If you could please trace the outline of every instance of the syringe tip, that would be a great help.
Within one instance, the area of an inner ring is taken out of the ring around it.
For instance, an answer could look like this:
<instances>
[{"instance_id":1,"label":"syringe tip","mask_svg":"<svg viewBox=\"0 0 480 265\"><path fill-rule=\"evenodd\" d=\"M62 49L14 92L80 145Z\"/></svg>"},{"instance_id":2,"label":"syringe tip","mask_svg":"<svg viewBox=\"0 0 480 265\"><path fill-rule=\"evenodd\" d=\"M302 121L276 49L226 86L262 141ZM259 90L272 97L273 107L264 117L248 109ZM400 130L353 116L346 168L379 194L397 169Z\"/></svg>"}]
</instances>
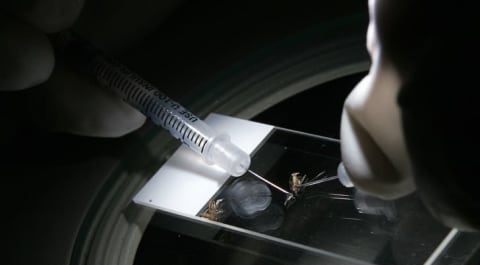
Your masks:
<instances>
[{"instance_id":1,"label":"syringe tip","mask_svg":"<svg viewBox=\"0 0 480 265\"><path fill-rule=\"evenodd\" d=\"M245 174L248 169L250 165L250 156L245 152L235 145L231 143L228 137L224 135L217 137L212 143L210 147L205 153L207 162L215 164L227 171L231 176L237 177Z\"/></svg>"}]
</instances>

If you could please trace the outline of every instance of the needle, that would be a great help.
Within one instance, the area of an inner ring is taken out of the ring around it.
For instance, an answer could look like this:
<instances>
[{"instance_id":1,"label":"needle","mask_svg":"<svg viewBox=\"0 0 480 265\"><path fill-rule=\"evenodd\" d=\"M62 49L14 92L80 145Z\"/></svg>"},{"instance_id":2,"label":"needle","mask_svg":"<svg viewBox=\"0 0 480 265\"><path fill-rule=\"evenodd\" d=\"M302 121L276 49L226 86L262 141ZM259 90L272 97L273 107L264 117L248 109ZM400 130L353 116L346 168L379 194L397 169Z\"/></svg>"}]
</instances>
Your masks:
<instances>
[{"instance_id":1,"label":"needle","mask_svg":"<svg viewBox=\"0 0 480 265\"><path fill-rule=\"evenodd\" d=\"M250 172L250 173L264 182L268 184L276 189L289 196L293 196L293 194L285 190L273 183L262 177L258 174L249 169L248 172Z\"/></svg>"},{"instance_id":2,"label":"needle","mask_svg":"<svg viewBox=\"0 0 480 265\"><path fill-rule=\"evenodd\" d=\"M294 201L295 200L295 196L291 193L285 190L273 183L264 178L258 174L252 171L253 170L248 170L248 172L274 188L287 195L285 200L284 203L285 206L288 206L290 202Z\"/></svg>"},{"instance_id":3,"label":"needle","mask_svg":"<svg viewBox=\"0 0 480 265\"><path fill-rule=\"evenodd\" d=\"M301 188L310 186L326 182L333 180L338 179L338 176L330 176L332 177L327 177L317 180L309 182L304 183L297 186Z\"/></svg>"}]
</instances>

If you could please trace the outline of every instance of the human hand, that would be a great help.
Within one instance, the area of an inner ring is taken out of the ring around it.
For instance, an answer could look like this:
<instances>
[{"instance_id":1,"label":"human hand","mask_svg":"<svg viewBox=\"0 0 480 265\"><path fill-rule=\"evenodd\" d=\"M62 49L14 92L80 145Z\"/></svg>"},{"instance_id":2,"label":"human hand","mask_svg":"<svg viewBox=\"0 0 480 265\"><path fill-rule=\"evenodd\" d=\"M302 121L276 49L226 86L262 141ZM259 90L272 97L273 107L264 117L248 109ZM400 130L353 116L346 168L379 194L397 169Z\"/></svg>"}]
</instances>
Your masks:
<instances>
[{"instance_id":1,"label":"human hand","mask_svg":"<svg viewBox=\"0 0 480 265\"><path fill-rule=\"evenodd\" d=\"M142 126L145 120L144 116L118 98L114 94L99 87L93 82L74 72L55 59L53 48L46 34L58 32L72 26L79 16L85 3L81 0L52 0L16 1L12 0L5 4L0 15L0 85L0 91L16 91L31 88L36 91L35 109L32 115L36 123L41 124L50 130L90 136L111 137L121 136Z\"/></svg>"},{"instance_id":2,"label":"human hand","mask_svg":"<svg viewBox=\"0 0 480 265\"><path fill-rule=\"evenodd\" d=\"M397 102L397 97L401 83L399 75L382 49L378 41L377 22L373 11L376 0L369 1L370 21L367 33L367 46L371 59L371 66L368 75L354 88L345 101L341 124L341 147L343 163L352 183L359 189L384 199L394 199L405 195L414 191L415 187L410 159L407 153L401 122L400 109Z\"/></svg>"}]
</instances>

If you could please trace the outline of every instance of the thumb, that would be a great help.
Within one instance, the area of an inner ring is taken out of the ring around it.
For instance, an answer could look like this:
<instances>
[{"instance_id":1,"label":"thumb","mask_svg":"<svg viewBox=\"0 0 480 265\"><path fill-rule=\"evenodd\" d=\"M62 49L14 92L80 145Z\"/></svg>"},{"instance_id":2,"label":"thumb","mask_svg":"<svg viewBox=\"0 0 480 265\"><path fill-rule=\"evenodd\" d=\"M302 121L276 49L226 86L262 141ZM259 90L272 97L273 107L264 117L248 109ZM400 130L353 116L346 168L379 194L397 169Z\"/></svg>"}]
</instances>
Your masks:
<instances>
[{"instance_id":1,"label":"thumb","mask_svg":"<svg viewBox=\"0 0 480 265\"><path fill-rule=\"evenodd\" d=\"M403 138L398 106L395 102L397 91L390 86L385 86L381 83L391 83L383 80L389 75L385 72L381 75L372 70L369 75L360 82L351 93L346 100L342 116L341 127L341 147L343 163L352 183L360 190L384 199L395 199L412 192L415 188L410 165Z\"/></svg>"},{"instance_id":2,"label":"thumb","mask_svg":"<svg viewBox=\"0 0 480 265\"><path fill-rule=\"evenodd\" d=\"M4 6L7 11L41 31L45 33L51 33L60 31L69 27L73 24L78 17L84 5L84 0L9 0Z\"/></svg>"},{"instance_id":3,"label":"thumb","mask_svg":"<svg viewBox=\"0 0 480 265\"><path fill-rule=\"evenodd\" d=\"M11 17L0 15L0 90L9 91L19 90L37 85L47 80L52 72L54 65L54 59L53 50L47 37L29 25Z\"/></svg>"}]
</instances>

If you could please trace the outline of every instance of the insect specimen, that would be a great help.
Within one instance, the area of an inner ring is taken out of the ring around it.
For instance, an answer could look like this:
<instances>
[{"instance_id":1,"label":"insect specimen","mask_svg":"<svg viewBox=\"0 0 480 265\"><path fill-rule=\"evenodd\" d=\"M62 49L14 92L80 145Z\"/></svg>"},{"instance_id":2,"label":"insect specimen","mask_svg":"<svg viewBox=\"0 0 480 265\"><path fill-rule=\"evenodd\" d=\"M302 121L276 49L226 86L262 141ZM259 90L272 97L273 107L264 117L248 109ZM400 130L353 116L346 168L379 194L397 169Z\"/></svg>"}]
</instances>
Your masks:
<instances>
[{"instance_id":1,"label":"insect specimen","mask_svg":"<svg viewBox=\"0 0 480 265\"><path fill-rule=\"evenodd\" d=\"M295 196L298 196L306 187L315 185L339 178L337 176L323 177L325 178L317 179L322 176L327 172L323 171L318 174L312 179L308 179L306 175L302 175L298 172L295 172L291 174L289 182L291 191L292 191Z\"/></svg>"},{"instance_id":2,"label":"insect specimen","mask_svg":"<svg viewBox=\"0 0 480 265\"><path fill-rule=\"evenodd\" d=\"M225 211L223 208L224 200L222 199L219 199L215 200L210 200L208 204L208 208L203 212L199 216L202 217L209 219L213 221L219 221L224 218Z\"/></svg>"},{"instance_id":3,"label":"insect specimen","mask_svg":"<svg viewBox=\"0 0 480 265\"><path fill-rule=\"evenodd\" d=\"M293 194L298 195L301 189L301 185L303 184L306 179L306 175L301 176L299 172L295 172L291 174L289 184L290 184L290 188L293 193Z\"/></svg>"}]
</instances>

